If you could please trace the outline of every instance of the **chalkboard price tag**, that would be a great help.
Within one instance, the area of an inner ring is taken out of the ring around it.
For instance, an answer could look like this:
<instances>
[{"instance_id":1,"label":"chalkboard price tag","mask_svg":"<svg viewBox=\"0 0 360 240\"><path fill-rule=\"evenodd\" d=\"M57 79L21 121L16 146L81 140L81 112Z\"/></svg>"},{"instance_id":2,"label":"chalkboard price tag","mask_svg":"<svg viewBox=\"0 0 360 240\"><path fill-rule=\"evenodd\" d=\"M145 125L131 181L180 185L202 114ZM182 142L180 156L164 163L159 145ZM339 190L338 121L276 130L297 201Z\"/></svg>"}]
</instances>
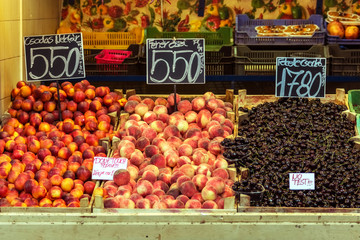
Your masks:
<instances>
[{"instance_id":1,"label":"chalkboard price tag","mask_svg":"<svg viewBox=\"0 0 360 240\"><path fill-rule=\"evenodd\" d=\"M147 84L205 84L205 40L201 38L196 39L147 39L146 45L147 65Z\"/></svg>"},{"instance_id":2,"label":"chalkboard price tag","mask_svg":"<svg viewBox=\"0 0 360 240\"><path fill-rule=\"evenodd\" d=\"M276 57L276 78L275 91L277 97L290 97L313 98L325 98L326 72L326 58L305 58L295 57L297 58L289 57Z\"/></svg>"},{"instance_id":3,"label":"chalkboard price tag","mask_svg":"<svg viewBox=\"0 0 360 240\"><path fill-rule=\"evenodd\" d=\"M82 33L72 33L70 34L57 34L51 35L29 36L24 37L25 62L26 66L26 76L28 81L67 80L65 79L85 78L85 69L83 48Z\"/></svg>"}]
</instances>

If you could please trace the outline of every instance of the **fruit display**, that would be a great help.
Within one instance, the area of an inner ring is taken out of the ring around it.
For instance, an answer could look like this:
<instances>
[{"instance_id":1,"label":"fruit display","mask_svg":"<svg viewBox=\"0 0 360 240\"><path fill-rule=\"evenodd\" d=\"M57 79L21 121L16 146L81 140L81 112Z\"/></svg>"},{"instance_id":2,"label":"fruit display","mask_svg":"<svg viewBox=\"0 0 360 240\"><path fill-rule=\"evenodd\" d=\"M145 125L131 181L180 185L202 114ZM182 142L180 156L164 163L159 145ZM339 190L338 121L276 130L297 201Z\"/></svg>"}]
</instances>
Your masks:
<instances>
[{"instance_id":1,"label":"fruit display","mask_svg":"<svg viewBox=\"0 0 360 240\"><path fill-rule=\"evenodd\" d=\"M107 149L100 145L100 140L105 137L111 139L114 134L114 126L108 113L117 114L121 108L121 100L117 94L110 91L108 87L95 87L86 80L73 84L69 82L62 82L58 94L55 82L48 86L42 85L36 87L33 83L18 82L16 86L11 93L13 100L8 111L9 117L4 120L0 133L0 207L7 207L11 206L24 207L36 206L45 207L80 207L80 199L85 198L90 200L95 184L91 179L94 156L106 156ZM57 103L58 98L60 99L60 114Z\"/></svg>"},{"instance_id":2,"label":"fruit display","mask_svg":"<svg viewBox=\"0 0 360 240\"><path fill-rule=\"evenodd\" d=\"M336 36L347 39L358 39L360 35L359 36L359 31L360 19L359 15L353 14L334 12L328 12L327 25L327 31L329 35Z\"/></svg>"},{"instance_id":3,"label":"fruit display","mask_svg":"<svg viewBox=\"0 0 360 240\"><path fill-rule=\"evenodd\" d=\"M265 189L262 200L250 203L255 206L344 208L360 208L360 195L358 194L360 175L358 170L359 164L360 151L350 139L355 135L354 123L348 120L343 111L347 109L345 105L338 105L332 102L321 103L319 99L312 100L297 98L281 98L277 101L263 103L250 109L241 107L239 110L248 114L248 118L239 122L239 134L234 140L226 139L221 143L225 147L224 157L234 162L238 167L242 166L250 169L249 178L234 184L235 192L250 190L260 183ZM289 173L315 173L315 190L289 190Z\"/></svg>"},{"instance_id":4,"label":"fruit display","mask_svg":"<svg viewBox=\"0 0 360 240\"><path fill-rule=\"evenodd\" d=\"M113 157L117 158L122 157L128 159L128 165L126 170L119 170L114 175L113 181L106 181L102 187L105 208L139 208L143 209L190 208L196 208L223 209L225 199L233 195L232 185L234 180L230 179L227 162L222 155L221 141L233 134L234 126L233 122L227 118L227 112L233 112L233 104L216 98L213 93L209 92L192 99L182 99L180 95L170 94L167 99L162 97L154 98L131 95L123 108L129 115L127 121L123 121L115 134L120 140L114 151ZM177 112L173 107L177 103Z\"/></svg>"}]
</instances>

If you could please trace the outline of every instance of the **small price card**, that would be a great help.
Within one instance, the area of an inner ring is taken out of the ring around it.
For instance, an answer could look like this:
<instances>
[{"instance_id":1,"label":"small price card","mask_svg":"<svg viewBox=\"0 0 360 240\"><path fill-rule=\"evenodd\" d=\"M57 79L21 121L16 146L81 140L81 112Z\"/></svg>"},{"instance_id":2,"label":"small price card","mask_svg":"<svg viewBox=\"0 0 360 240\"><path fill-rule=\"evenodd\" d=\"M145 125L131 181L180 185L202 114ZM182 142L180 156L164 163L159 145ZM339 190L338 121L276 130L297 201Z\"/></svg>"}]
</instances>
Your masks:
<instances>
[{"instance_id":1,"label":"small price card","mask_svg":"<svg viewBox=\"0 0 360 240\"><path fill-rule=\"evenodd\" d=\"M95 157L94 159L92 175L92 179L103 180L113 180L113 176L116 170L121 169L126 169L127 167L127 158L117 158L99 157Z\"/></svg>"},{"instance_id":2,"label":"small price card","mask_svg":"<svg viewBox=\"0 0 360 240\"><path fill-rule=\"evenodd\" d=\"M290 190L315 190L315 174L313 173L289 173L289 186Z\"/></svg>"}]
</instances>

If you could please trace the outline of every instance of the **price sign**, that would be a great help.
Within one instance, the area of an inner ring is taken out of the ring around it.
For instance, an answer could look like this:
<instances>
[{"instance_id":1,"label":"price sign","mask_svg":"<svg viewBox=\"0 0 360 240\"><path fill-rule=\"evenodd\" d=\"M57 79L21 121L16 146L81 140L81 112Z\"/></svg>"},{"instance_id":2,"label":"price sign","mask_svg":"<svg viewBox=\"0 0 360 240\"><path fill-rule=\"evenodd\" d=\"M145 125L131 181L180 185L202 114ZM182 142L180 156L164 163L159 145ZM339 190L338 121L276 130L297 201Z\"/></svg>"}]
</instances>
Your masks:
<instances>
[{"instance_id":1,"label":"price sign","mask_svg":"<svg viewBox=\"0 0 360 240\"><path fill-rule=\"evenodd\" d=\"M85 78L85 71L83 47L82 37L82 33L72 33L70 34L58 34L52 35L30 36L24 37L26 72L27 81L66 80L64 79Z\"/></svg>"},{"instance_id":2,"label":"price sign","mask_svg":"<svg viewBox=\"0 0 360 240\"><path fill-rule=\"evenodd\" d=\"M313 173L289 173L289 186L290 190L315 190L315 174Z\"/></svg>"},{"instance_id":3,"label":"price sign","mask_svg":"<svg viewBox=\"0 0 360 240\"><path fill-rule=\"evenodd\" d=\"M277 97L291 97L314 98L325 98L326 68L326 58L297 58L277 57L276 62L276 87L275 91Z\"/></svg>"},{"instance_id":4,"label":"price sign","mask_svg":"<svg viewBox=\"0 0 360 240\"><path fill-rule=\"evenodd\" d=\"M94 160L92 174L92 179L105 180L113 180L113 176L116 170L121 169L126 169L127 167L127 159L125 158L118 158L98 157L94 157Z\"/></svg>"},{"instance_id":5,"label":"price sign","mask_svg":"<svg viewBox=\"0 0 360 240\"><path fill-rule=\"evenodd\" d=\"M147 63L147 84L205 84L205 39L197 39L147 39L146 45Z\"/></svg>"}]
</instances>

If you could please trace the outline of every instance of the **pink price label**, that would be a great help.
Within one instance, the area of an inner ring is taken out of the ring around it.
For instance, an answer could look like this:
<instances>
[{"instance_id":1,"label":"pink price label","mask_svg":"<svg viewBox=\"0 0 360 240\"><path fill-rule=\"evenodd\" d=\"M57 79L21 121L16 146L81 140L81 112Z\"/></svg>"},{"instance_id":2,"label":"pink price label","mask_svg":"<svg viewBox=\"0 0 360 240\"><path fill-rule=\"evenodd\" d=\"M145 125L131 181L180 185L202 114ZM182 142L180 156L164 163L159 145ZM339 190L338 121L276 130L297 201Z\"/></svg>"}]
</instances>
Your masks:
<instances>
[{"instance_id":1,"label":"pink price label","mask_svg":"<svg viewBox=\"0 0 360 240\"><path fill-rule=\"evenodd\" d=\"M313 173L289 173L289 189L292 190L315 190L315 174Z\"/></svg>"}]
</instances>

